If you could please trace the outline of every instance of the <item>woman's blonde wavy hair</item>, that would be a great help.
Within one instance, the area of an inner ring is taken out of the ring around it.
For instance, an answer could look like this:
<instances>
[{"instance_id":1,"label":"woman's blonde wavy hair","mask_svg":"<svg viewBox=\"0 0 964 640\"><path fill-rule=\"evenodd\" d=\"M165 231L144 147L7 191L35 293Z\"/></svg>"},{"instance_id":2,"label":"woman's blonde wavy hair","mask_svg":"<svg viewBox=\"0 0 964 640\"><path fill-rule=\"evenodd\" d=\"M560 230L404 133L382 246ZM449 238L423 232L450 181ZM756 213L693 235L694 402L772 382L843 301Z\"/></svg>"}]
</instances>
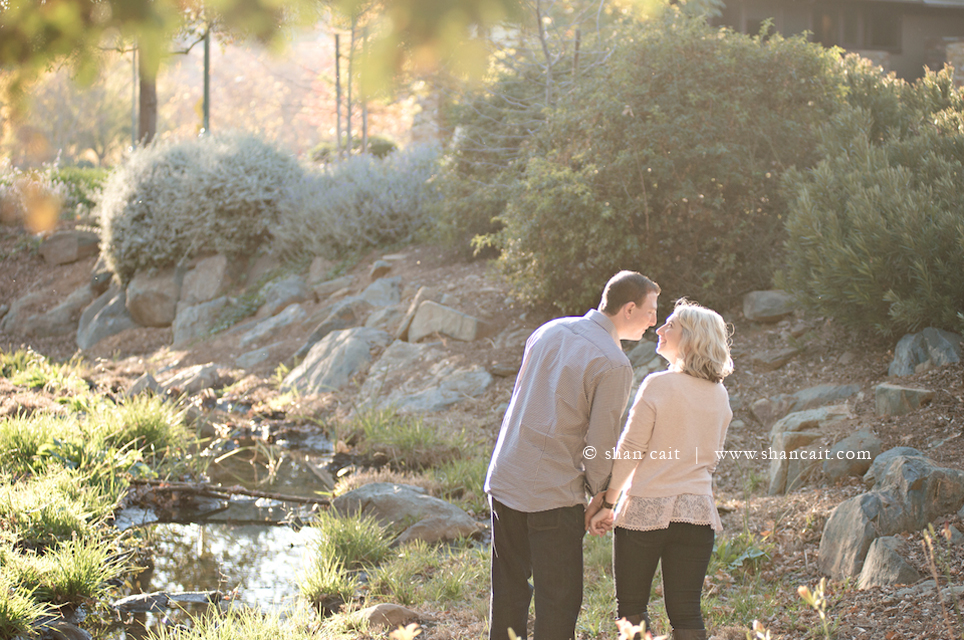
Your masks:
<instances>
[{"instance_id":1,"label":"woman's blonde wavy hair","mask_svg":"<svg viewBox=\"0 0 964 640\"><path fill-rule=\"evenodd\" d=\"M729 332L726 324L721 316L716 312L684 299L680 299L676 303L672 317L680 325L682 332L678 348L678 358L670 369L714 382L720 382L733 371L733 363L730 355Z\"/></svg>"}]
</instances>

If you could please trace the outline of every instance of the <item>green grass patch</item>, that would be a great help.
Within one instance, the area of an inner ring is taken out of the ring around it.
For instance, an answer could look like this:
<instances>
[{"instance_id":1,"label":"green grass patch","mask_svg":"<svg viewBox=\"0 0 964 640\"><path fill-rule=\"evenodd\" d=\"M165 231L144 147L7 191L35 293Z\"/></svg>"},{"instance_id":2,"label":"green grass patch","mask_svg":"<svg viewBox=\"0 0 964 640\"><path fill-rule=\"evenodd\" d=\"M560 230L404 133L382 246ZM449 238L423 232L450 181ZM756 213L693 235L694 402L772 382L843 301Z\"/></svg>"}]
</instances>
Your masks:
<instances>
[{"instance_id":1,"label":"green grass patch","mask_svg":"<svg viewBox=\"0 0 964 640\"><path fill-rule=\"evenodd\" d=\"M421 470L438 466L462 457L467 444L463 434L443 434L436 428L428 426L420 416L399 413L392 409L363 409L358 412L353 420L347 424L330 426L329 435L333 441L341 440L351 443L363 454L377 452L387 455L390 465L396 469Z\"/></svg>"},{"instance_id":2,"label":"green grass patch","mask_svg":"<svg viewBox=\"0 0 964 640\"><path fill-rule=\"evenodd\" d=\"M171 450L183 448L191 441L191 436L184 423L184 412L161 397L148 394L142 394L126 400L120 404L102 403L89 415L88 428L92 437L111 447L130 447L143 452L146 459L160 462Z\"/></svg>"},{"instance_id":3,"label":"green grass patch","mask_svg":"<svg viewBox=\"0 0 964 640\"><path fill-rule=\"evenodd\" d=\"M306 608L293 608L283 612L263 614L253 609L232 609L222 614L213 614L193 617L189 628L179 625L161 625L147 635L150 640L253 640L314 640L331 637L327 634L319 635L317 622ZM345 637L358 637L354 635Z\"/></svg>"},{"instance_id":4,"label":"green grass patch","mask_svg":"<svg viewBox=\"0 0 964 640\"><path fill-rule=\"evenodd\" d=\"M349 570L378 564L389 554L391 541L389 533L372 517L360 514L340 516L329 510L321 512L311 526L318 531L318 539L313 548L314 555L322 565L332 559L337 559Z\"/></svg>"},{"instance_id":5,"label":"green grass patch","mask_svg":"<svg viewBox=\"0 0 964 640\"><path fill-rule=\"evenodd\" d=\"M9 379L13 384L30 389L41 389L56 394L86 394L90 389L83 376L85 370L82 360L76 357L64 364L55 364L45 357L30 350L19 350L13 353L0 351L0 375Z\"/></svg>"},{"instance_id":6,"label":"green grass patch","mask_svg":"<svg viewBox=\"0 0 964 640\"><path fill-rule=\"evenodd\" d=\"M20 636L28 637L32 626L37 619L48 611L48 607L36 601L30 592L25 590L10 579L2 569L0 569L0 637L9 638ZM0 548L0 558L4 552Z\"/></svg>"},{"instance_id":7,"label":"green grass patch","mask_svg":"<svg viewBox=\"0 0 964 640\"><path fill-rule=\"evenodd\" d=\"M439 497L458 504L468 512L476 514L485 514L489 511L488 499L483 487L488 467L488 458L481 455L450 460L438 466L426 470L425 475L439 485Z\"/></svg>"}]
</instances>

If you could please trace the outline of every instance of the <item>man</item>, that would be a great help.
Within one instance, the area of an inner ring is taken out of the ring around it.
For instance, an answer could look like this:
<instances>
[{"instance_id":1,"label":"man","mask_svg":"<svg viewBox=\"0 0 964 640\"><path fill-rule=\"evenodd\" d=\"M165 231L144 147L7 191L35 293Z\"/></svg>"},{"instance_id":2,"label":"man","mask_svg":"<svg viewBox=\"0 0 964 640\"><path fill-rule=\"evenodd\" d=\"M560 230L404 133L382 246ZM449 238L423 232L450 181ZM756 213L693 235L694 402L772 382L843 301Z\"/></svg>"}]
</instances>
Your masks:
<instances>
[{"instance_id":1,"label":"man","mask_svg":"<svg viewBox=\"0 0 964 640\"><path fill-rule=\"evenodd\" d=\"M598 310L590 310L585 316L560 318L544 324L528 338L521 366L488 471L485 488L490 497L492 516L492 587L490 607L490 640L507 640L509 627L521 638L525 638L530 599L535 598L534 640L568 640L574 638L576 621L582 602L583 568L582 543L588 520L601 506L612 468L610 452L616 446L634 372L620 345L620 340L638 341L655 323L659 286L638 272L620 271L606 284ZM593 496L587 510L586 496Z\"/></svg>"}]
</instances>

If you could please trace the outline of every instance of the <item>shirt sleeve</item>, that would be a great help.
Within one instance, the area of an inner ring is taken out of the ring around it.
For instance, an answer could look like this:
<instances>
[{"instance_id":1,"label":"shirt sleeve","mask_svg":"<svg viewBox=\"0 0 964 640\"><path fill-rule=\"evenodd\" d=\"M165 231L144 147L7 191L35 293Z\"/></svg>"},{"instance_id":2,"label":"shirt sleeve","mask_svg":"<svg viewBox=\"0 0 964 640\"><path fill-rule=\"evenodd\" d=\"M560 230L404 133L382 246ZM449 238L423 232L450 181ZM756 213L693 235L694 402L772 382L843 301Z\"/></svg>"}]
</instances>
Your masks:
<instances>
[{"instance_id":1,"label":"shirt sleeve","mask_svg":"<svg viewBox=\"0 0 964 640\"><path fill-rule=\"evenodd\" d=\"M646 456L655 426L656 416L656 410L651 388L645 379L638 392L629 415L626 426L619 440L616 459L613 464L611 486L622 492L630 483L637 467Z\"/></svg>"},{"instance_id":2,"label":"shirt sleeve","mask_svg":"<svg viewBox=\"0 0 964 640\"><path fill-rule=\"evenodd\" d=\"M593 396L590 412L589 424L586 435L586 452L591 446L594 450L594 455L588 456L584 455L585 485L587 492L591 497L607 489L612 468L612 454L618 439L622 416L632 387L632 368L627 365L611 369L601 374Z\"/></svg>"}]
</instances>

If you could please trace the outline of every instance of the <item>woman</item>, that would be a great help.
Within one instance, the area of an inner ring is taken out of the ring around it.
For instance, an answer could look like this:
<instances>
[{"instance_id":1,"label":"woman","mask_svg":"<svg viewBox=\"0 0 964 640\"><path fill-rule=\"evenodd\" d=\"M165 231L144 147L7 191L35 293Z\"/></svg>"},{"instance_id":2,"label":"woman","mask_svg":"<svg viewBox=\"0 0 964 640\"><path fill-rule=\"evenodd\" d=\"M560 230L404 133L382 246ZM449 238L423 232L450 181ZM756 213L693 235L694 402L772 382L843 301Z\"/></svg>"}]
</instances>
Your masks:
<instances>
[{"instance_id":1,"label":"woman","mask_svg":"<svg viewBox=\"0 0 964 640\"><path fill-rule=\"evenodd\" d=\"M712 493L712 474L717 465L716 450L722 450L732 413L722 379L732 372L726 325L718 313L681 299L664 325L658 329L657 352L670 363L669 370L649 375L640 387L617 448L611 480L600 511L590 521L590 531L598 536L614 526L613 563L618 615L634 624L649 623L647 609L652 581L658 563L662 564L664 602L675 640L706 639L706 634L700 610L701 590L714 543L715 532L723 530ZM625 496L614 515L613 506L625 490Z\"/></svg>"}]
</instances>

